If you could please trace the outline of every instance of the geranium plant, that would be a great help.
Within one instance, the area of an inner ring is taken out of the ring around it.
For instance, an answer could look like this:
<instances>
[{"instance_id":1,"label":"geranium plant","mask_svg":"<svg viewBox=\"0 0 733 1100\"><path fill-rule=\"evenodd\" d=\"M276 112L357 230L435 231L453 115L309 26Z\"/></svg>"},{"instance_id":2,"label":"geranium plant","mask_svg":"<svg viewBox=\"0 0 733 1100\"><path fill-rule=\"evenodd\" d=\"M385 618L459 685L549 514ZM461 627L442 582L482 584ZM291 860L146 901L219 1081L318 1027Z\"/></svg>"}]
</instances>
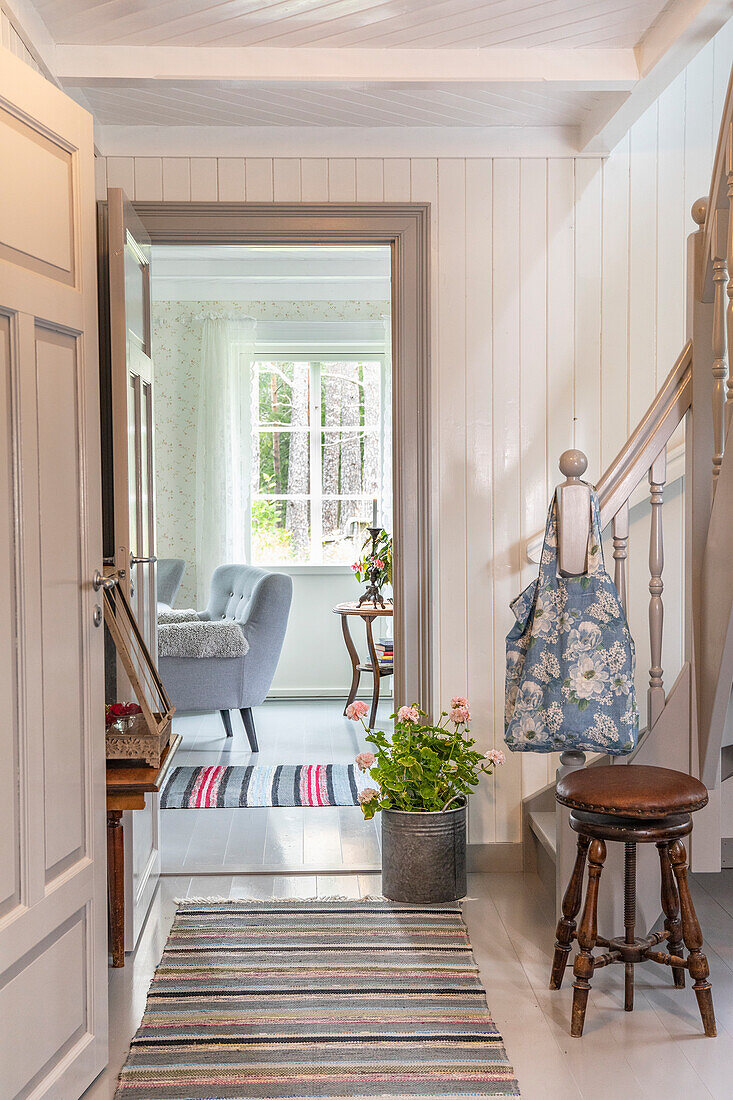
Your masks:
<instances>
[{"instance_id":1,"label":"geranium plant","mask_svg":"<svg viewBox=\"0 0 733 1100\"><path fill-rule=\"evenodd\" d=\"M376 752L362 752L356 758L357 765L377 785L361 790L359 799L365 818L370 819L382 809L412 812L440 812L463 804L483 774L491 775L496 766L505 763L503 751L493 749L484 754L475 749L475 741L469 735L470 708L465 697L453 697L449 711L443 711L437 723L432 723L417 705L403 706L391 717L395 719L394 732L391 739L381 730L370 731L363 720L369 708L363 701L356 701L347 708L347 718L361 722L367 733L366 740L375 746Z\"/></svg>"},{"instance_id":2,"label":"geranium plant","mask_svg":"<svg viewBox=\"0 0 733 1100\"><path fill-rule=\"evenodd\" d=\"M369 535L364 544L362 555L351 567L358 582L373 581L380 590L385 584L392 584L393 541L391 537L385 530L381 530L376 537L374 545L374 553L372 553L371 536ZM372 570L376 570L376 577L372 575Z\"/></svg>"}]
</instances>

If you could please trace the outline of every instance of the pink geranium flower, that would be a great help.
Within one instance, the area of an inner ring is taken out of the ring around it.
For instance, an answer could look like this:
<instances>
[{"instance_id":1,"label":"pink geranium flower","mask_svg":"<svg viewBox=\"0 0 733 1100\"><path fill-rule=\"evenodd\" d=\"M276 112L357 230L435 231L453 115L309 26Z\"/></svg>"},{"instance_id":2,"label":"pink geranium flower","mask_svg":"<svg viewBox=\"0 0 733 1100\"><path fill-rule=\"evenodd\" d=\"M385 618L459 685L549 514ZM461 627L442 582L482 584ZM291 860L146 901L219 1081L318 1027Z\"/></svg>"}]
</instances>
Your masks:
<instances>
[{"instance_id":1,"label":"pink geranium flower","mask_svg":"<svg viewBox=\"0 0 733 1100\"><path fill-rule=\"evenodd\" d=\"M405 723L411 723L418 724L420 720L420 713L418 709L415 705L410 706L403 706L398 710L397 717L397 721Z\"/></svg>"},{"instance_id":2,"label":"pink geranium flower","mask_svg":"<svg viewBox=\"0 0 733 1100\"><path fill-rule=\"evenodd\" d=\"M501 765L505 763L506 758L503 751L495 749L490 749L485 755L485 759L496 765Z\"/></svg>"},{"instance_id":3,"label":"pink geranium flower","mask_svg":"<svg viewBox=\"0 0 733 1100\"><path fill-rule=\"evenodd\" d=\"M358 793L358 801L360 805L364 805L374 800L379 798L379 793L375 788L367 787Z\"/></svg>"},{"instance_id":4,"label":"pink geranium flower","mask_svg":"<svg viewBox=\"0 0 733 1100\"><path fill-rule=\"evenodd\" d=\"M451 708L462 708L469 709L469 701L464 697L458 696L451 699Z\"/></svg>"},{"instance_id":5,"label":"pink geranium flower","mask_svg":"<svg viewBox=\"0 0 733 1100\"><path fill-rule=\"evenodd\" d=\"M468 706L464 705L459 705L457 706L453 706L448 716L450 720L456 724L466 724L470 719L470 712Z\"/></svg>"},{"instance_id":6,"label":"pink geranium flower","mask_svg":"<svg viewBox=\"0 0 733 1100\"><path fill-rule=\"evenodd\" d=\"M346 717L352 720L356 721L364 717L368 712L368 706L364 701L358 700L351 703L346 709Z\"/></svg>"},{"instance_id":7,"label":"pink geranium flower","mask_svg":"<svg viewBox=\"0 0 733 1100\"><path fill-rule=\"evenodd\" d=\"M366 751L360 753L356 756L355 761L361 771L364 772L368 771L376 763L376 757L372 752Z\"/></svg>"}]
</instances>

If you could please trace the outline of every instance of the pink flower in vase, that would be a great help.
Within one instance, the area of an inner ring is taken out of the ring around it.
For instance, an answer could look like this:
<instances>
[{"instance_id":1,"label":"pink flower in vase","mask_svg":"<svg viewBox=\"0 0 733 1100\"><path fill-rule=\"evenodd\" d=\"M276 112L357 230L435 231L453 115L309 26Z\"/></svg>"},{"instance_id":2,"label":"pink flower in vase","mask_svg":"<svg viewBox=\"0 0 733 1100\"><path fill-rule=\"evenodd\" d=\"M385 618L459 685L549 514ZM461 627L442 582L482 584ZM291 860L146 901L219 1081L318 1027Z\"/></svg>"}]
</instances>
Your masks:
<instances>
[{"instance_id":1,"label":"pink flower in vase","mask_svg":"<svg viewBox=\"0 0 733 1100\"><path fill-rule=\"evenodd\" d=\"M368 707L366 703L360 700L357 700L350 704L346 709L345 716L351 720L357 721L363 718L368 712Z\"/></svg>"},{"instance_id":2,"label":"pink flower in vase","mask_svg":"<svg viewBox=\"0 0 733 1100\"><path fill-rule=\"evenodd\" d=\"M380 558L373 558L373 565L375 568L382 569L384 568L384 561Z\"/></svg>"},{"instance_id":3,"label":"pink flower in vase","mask_svg":"<svg viewBox=\"0 0 733 1100\"><path fill-rule=\"evenodd\" d=\"M360 562L356 562L351 565L352 572L356 573L360 571Z\"/></svg>"},{"instance_id":4,"label":"pink flower in vase","mask_svg":"<svg viewBox=\"0 0 733 1100\"><path fill-rule=\"evenodd\" d=\"M356 756L355 761L361 771L365 772L371 769L376 762L376 757L372 752L366 751L360 753Z\"/></svg>"}]
</instances>

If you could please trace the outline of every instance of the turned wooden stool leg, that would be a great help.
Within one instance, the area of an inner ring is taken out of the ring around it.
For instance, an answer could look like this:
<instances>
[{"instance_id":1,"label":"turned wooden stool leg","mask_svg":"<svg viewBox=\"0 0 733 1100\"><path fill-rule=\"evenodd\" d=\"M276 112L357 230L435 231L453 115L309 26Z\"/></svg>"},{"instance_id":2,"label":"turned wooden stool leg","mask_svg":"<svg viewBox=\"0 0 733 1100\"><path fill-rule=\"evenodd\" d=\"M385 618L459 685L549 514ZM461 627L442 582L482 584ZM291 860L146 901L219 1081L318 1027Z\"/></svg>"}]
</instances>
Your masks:
<instances>
[{"instance_id":1,"label":"turned wooden stool leg","mask_svg":"<svg viewBox=\"0 0 733 1100\"><path fill-rule=\"evenodd\" d=\"M636 899L636 842L625 842L625 849L624 916L625 934L625 943L632 946L635 941ZM625 990L624 1007L625 1011L632 1011L634 1002L634 964L630 962L625 962Z\"/></svg>"},{"instance_id":2,"label":"turned wooden stool leg","mask_svg":"<svg viewBox=\"0 0 733 1100\"><path fill-rule=\"evenodd\" d=\"M680 917L679 899L669 854L670 842L661 842L656 844L659 852L661 871L661 901L662 909L665 915L664 928L668 932L667 941L667 947L670 954L676 957L683 957L683 948L682 927ZM672 971L675 988L685 988L685 970L680 967L673 967Z\"/></svg>"},{"instance_id":3,"label":"turned wooden stool leg","mask_svg":"<svg viewBox=\"0 0 733 1100\"><path fill-rule=\"evenodd\" d=\"M677 884L681 910L682 930L683 939L689 953L687 962L690 974L694 981L694 987L706 1037L713 1037L717 1035L709 973L708 960L701 950L703 942L702 934L691 897L687 880L687 857L685 848L681 841L677 840L672 843L668 850Z\"/></svg>"},{"instance_id":4,"label":"turned wooden stool leg","mask_svg":"<svg viewBox=\"0 0 733 1100\"><path fill-rule=\"evenodd\" d=\"M579 834L577 844L577 854L572 874L562 901L562 915L557 926L555 947L549 989L554 990L560 989L576 929L576 918L582 904L582 884L587 854L590 843L590 837Z\"/></svg>"},{"instance_id":5,"label":"turned wooden stool leg","mask_svg":"<svg viewBox=\"0 0 733 1100\"><path fill-rule=\"evenodd\" d=\"M593 951L597 937L597 910L599 882L606 856L606 843L600 839L593 839L590 845L588 861L589 865L585 902L580 926L577 937L579 950L574 963L574 987L571 1022L571 1037L582 1037L591 978L593 974Z\"/></svg>"}]
</instances>

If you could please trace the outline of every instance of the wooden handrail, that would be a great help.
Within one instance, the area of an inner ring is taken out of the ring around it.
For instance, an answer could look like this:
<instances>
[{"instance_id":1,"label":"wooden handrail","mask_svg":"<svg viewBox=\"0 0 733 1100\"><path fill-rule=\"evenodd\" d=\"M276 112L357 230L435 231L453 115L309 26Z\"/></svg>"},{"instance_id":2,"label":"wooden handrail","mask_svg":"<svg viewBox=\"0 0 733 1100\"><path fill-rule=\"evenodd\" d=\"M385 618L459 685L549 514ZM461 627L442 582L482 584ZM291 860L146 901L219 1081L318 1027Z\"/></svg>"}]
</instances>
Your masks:
<instances>
[{"instance_id":1,"label":"wooden handrail","mask_svg":"<svg viewBox=\"0 0 733 1100\"><path fill-rule=\"evenodd\" d=\"M602 527L605 528L622 505L628 500L635 489L647 475L654 461L663 450L690 407L692 399L692 343L688 340L663 385L627 442L597 483Z\"/></svg>"},{"instance_id":2,"label":"wooden handrail","mask_svg":"<svg viewBox=\"0 0 733 1100\"><path fill-rule=\"evenodd\" d=\"M692 342L688 341L662 386L631 436L597 483L602 528L606 527L647 475L655 460L665 448L669 440L691 406L692 396ZM528 561L537 561L543 533L538 531L525 545Z\"/></svg>"},{"instance_id":3,"label":"wooden handrail","mask_svg":"<svg viewBox=\"0 0 733 1100\"><path fill-rule=\"evenodd\" d=\"M727 189L732 140L731 131L733 124L733 66L729 79L713 165L710 189L704 213L703 231L702 268L697 274L696 294L701 301L713 301L713 281L712 246L717 210L724 210L727 216L729 199ZM698 217L693 207L693 217L698 221Z\"/></svg>"}]
</instances>

